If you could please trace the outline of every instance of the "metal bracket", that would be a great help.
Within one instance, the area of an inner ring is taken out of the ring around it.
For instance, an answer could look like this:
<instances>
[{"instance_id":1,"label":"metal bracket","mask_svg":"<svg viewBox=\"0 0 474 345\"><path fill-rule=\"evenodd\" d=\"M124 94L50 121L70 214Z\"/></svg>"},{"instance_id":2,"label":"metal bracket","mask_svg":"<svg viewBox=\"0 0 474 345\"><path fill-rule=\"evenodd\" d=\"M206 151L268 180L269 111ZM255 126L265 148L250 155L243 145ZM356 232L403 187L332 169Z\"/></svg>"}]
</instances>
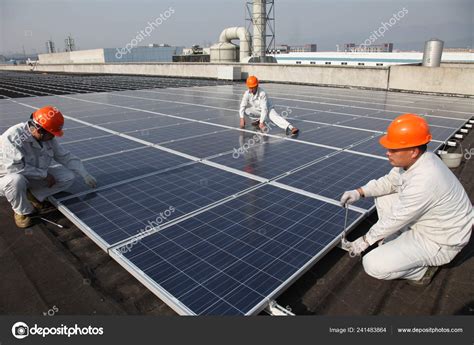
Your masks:
<instances>
[{"instance_id":1,"label":"metal bracket","mask_svg":"<svg viewBox=\"0 0 474 345\"><path fill-rule=\"evenodd\" d=\"M462 139L463 137L463 135L461 134L456 134L453 136L457 139Z\"/></svg>"},{"instance_id":2,"label":"metal bracket","mask_svg":"<svg viewBox=\"0 0 474 345\"><path fill-rule=\"evenodd\" d=\"M467 133L470 131L467 129L460 129L460 132L463 133Z\"/></svg>"},{"instance_id":3,"label":"metal bracket","mask_svg":"<svg viewBox=\"0 0 474 345\"><path fill-rule=\"evenodd\" d=\"M292 311L285 308L278 304L275 300L271 300L268 305L265 309L266 312L273 316L295 316L295 314L291 312Z\"/></svg>"},{"instance_id":4,"label":"metal bracket","mask_svg":"<svg viewBox=\"0 0 474 345\"><path fill-rule=\"evenodd\" d=\"M465 127L468 128L472 128L472 124L465 124Z\"/></svg>"}]
</instances>

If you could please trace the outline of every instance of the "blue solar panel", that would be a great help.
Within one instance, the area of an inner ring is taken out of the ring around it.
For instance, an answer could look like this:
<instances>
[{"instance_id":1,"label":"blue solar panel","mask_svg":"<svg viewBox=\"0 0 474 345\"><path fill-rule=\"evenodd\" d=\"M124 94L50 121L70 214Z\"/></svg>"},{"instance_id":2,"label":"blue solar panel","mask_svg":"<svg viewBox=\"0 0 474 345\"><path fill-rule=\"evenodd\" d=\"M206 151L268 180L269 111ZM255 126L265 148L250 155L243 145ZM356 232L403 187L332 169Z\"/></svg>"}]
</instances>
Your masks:
<instances>
[{"instance_id":1,"label":"blue solar panel","mask_svg":"<svg viewBox=\"0 0 474 345\"><path fill-rule=\"evenodd\" d=\"M362 186L372 179L376 179L385 175L391 170L392 166L385 160L345 152L341 152L318 163L314 164L299 171L277 180L279 182L339 201L344 192L348 190L352 190ZM362 199L353 205L366 209L370 209L373 205L373 201L370 197L369 199Z\"/></svg>"},{"instance_id":2,"label":"blue solar panel","mask_svg":"<svg viewBox=\"0 0 474 345\"><path fill-rule=\"evenodd\" d=\"M164 116L155 116L145 119L139 119L131 121L116 122L110 123L104 123L99 126L119 132L129 132L139 130L144 130L152 128L170 126L175 125L181 123L189 123L188 121Z\"/></svg>"},{"instance_id":3,"label":"blue solar panel","mask_svg":"<svg viewBox=\"0 0 474 345\"><path fill-rule=\"evenodd\" d=\"M327 155L336 152L333 150L300 143L293 142L286 140L279 140L265 141L268 137L259 136L265 144L250 145L252 142L247 141L231 154L216 157L213 161L243 171L270 179L308 163L314 160L319 159Z\"/></svg>"},{"instance_id":4,"label":"blue solar panel","mask_svg":"<svg viewBox=\"0 0 474 345\"><path fill-rule=\"evenodd\" d=\"M299 119L319 122L331 124L334 124L349 121L355 118L359 118L356 116L344 115L328 112L316 112L308 114L302 116L298 116Z\"/></svg>"},{"instance_id":5,"label":"blue solar panel","mask_svg":"<svg viewBox=\"0 0 474 345\"><path fill-rule=\"evenodd\" d=\"M368 139L376 134L372 132L331 126L327 127L324 127L315 131L303 132L298 136L299 140L341 148L347 147L362 140Z\"/></svg>"},{"instance_id":6,"label":"blue solar panel","mask_svg":"<svg viewBox=\"0 0 474 345\"><path fill-rule=\"evenodd\" d=\"M65 128L63 137L58 138L58 141L62 144L69 142L76 141L105 136L109 136L111 134L102 130L87 126L82 127L69 129Z\"/></svg>"},{"instance_id":7,"label":"blue solar panel","mask_svg":"<svg viewBox=\"0 0 474 345\"><path fill-rule=\"evenodd\" d=\"M107 123L125 123L129 122L131 123L143 119L152 118L156 116L150 113L145 112L141 112L119 109L114 109L114 113L109 113L105 114L101 112L95 113L87 113L88 116L80 118L81 120L86 121L90 123L95 125L99 125ZM76 114L71 115L76 118Z\"/></svg>"},{"instance_id":8,"label":"blue solar panel","mask_svg":"<svg viewBox=\"0 0 474 345\"><path fill-rule=\"evenodd\" d=\"M99 187L106 186L118 182L138 177L155 172L191 162L187 159L180 156L149 147L141 147L131 151L122 152L104 157L97 158L84 161L83 163L88 172L96 179ZM73 194L90 190L80 179L76 179L74 185L65 192L55 195L56 199Z\"/></svg>"},{"instance_id":9,"label":"blue solar panel","mask_svg":"<svg viewBox=\"0 0 474 345\"><path fill-rule=\"evenodd\" d=\"M158 215L171 207L175 209L167 221L191 212L246 189L255 185L256 181L201 164L193 164L151 176L80 197L65 200L63 204L87 226L95 232L109 246L134 235L145 228L151 220L156 219Z\"/></svg>"},{"instance_id":10,"label":"blue solar panel","mask_svg":"<svg viewBox=\"0 0 474 345\"><path fill-rule=\"evenodd\" d=\"M233 150L237 150L243 145L240 143L244 143L252 139L256 134L258 137L259 132L252 133L236 130L227 130L222 132L209 134L194 138L177 141L165 144L163 146L171 149L197 157L203 158L226 152L233 152Z\"/></svg>"},{"instance_id":11,"label":"blue solar panel","mask_svg":"<svg viewBox=\"0 0 474 345\"><path fill-rule=\"evenodd\" d=\"M328 245L339 238L344 226L344 209L340 207L267 185L142 239L128 250L126 246L117 250L132 265L154 282L156 289L169 294L179 301L182 313L205 315L240 315L258 312L258 306L262 307L272 295L288 282L290 278L311 261ZM349 224L359 219L361 214L349 211Z\"/></svg>"},{"instance_id":12,"label":"blue solar panel","mask_svg":"<svg viewBox=\"0 0 474 345\"><path fill-rule=\"evenodd\" d=\"M391 122L392 121L382 119L370 118L363 117L345 122L343 125L346 126L365 129L368 129L376 131L384 132L386 131L388 126Z\"/></svg>"},{"instance_id":13,"label":"blue solar panel","mask_svg":"<svg viewBox=\"0 0 474 345\"><path fill-rule=\"evenodd\" d=\"M78 142L70 143L66 143L62 145L65 149L69 151L81 159L85 159L100 156L131 149L132 149L144 146L128 139L124 138L115 135L111 135L107 137L87 139Z\"/></svg>"},{"instance_id":14,"label":"blue solar panel","mask_svg":"<svg viewBox=\"0 0 474 345\"><path fill-rule=\"evenodd\" d=\"M209 134L216 132L224 132L229 130L224 128L210 125L193 122L155 129L148 129L127 133L129 135L139 139L158 144L169 141Z\"/></svg>"}]
</instances>

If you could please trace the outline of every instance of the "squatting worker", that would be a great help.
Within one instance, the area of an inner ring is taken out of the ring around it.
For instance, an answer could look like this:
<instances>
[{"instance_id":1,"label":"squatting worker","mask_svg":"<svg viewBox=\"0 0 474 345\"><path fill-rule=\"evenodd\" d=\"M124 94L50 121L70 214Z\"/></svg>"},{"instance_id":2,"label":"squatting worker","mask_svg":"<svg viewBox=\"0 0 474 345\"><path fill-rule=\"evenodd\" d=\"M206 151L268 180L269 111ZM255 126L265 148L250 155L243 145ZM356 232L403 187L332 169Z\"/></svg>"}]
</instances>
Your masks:
<instances>
[{"instance_id":1,"label":"squatting worker","mask_svg":"<svg viewBox=\"0 0 474 345\"><path fill-rule=\"evenodd\" d=\"M15 125L5 131L0 137L0 196L5 196L12 206L16 225L22 229L32 225L34 216L44 213L48 206L46 198L54 194L65 190L72 185L76 173L83 178L84 182L91 188L96 188L96 181L85 169L81 161L62 147L55 138L63 136L64 117L56 107L46 106L32 113L29 121ZM50 167L53 160L63 166Z\"/></svg>"},{"instance_id":2,"label":"squatting worker","mask_svg":"<svg viewBox=\"0 0 474 345\"><path fill-rule=\"evenodd\" d=\"M367 274L379 279L407 279L413 285L428 285L441 264L448 264L470 240L473 223L473 210L472 205L461 183L436 154L427 151L427 145L432 137L427 123L423 118L413 114L405 114L396 118L389 126L386 134L380 140L380 144L387 149L387 157L394 168L386 175L355 190L345 192L341 199L342 206L353 203L363 197L374 197L379 220L371 228L365 235L347 245L351 252L358 255L375 243L379 242L379 246L363 257L363 266Z\"/></svg>"},{"instance_id":3,"label":"squatting worker","mask_svg":"<svg viewBox=\"0 0 474 345\"><path fill-rule=\"evenodd\" d=\"M280 128L284 129L287 134L295 135L299 132L298 128L293 126L284 118L277 113L266 93L259 85L258 79L254 76L249 76L246 81L246 84L248 88L245 92L241 101L239 113L240 119L240 128L245 128L245 115L249 116L252 121L252 125L256 126L258 125L261 130L265 130L266 126L265 124L268 120L274 123Z\"/></svg>"}]
</instances>

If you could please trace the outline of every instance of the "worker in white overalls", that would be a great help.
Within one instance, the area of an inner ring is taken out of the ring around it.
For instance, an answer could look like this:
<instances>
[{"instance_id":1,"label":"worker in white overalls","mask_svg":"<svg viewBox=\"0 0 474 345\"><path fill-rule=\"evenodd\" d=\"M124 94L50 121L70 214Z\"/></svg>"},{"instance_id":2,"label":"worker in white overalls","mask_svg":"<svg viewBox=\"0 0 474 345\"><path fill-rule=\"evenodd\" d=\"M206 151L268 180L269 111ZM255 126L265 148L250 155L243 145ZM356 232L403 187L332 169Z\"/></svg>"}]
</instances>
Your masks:
<instances>
[{"instance_id":1,"label":"worker in white overalls","mask_svg":"<svg viewBox=\"0 0 474 345\"><path fill-rule=\"evenodd\" d=\"M378 242L379 246L371 251L363 257L363 266L367 274L378 279L407 279L413 285L428 285L441 264L448 264L470 240L474 219L472 205L461 183L435 153L426 152L427 144L431 139L429 127L424 119L414 114L405 114L396 118L389 126L386 134L380 140L380 144L386 148L389 161L394 168L385 176L369 182L364 186L344 193L341 199L342 205L351 204L363 197L374 197L379 220L365 235L352 242L346 242L346 248L354 254L359 255L372 245Z\"/></svg>"},{"instance_id":2,"label":"worker in white overalls","mask_svg":"<svg viewBox=\"0 0 474 345\"><path fill-rule=\"evenodd\" d=\"M64 118L60 111L54 107L48 106L35 111L28 122L18 124L5 131L0 137L0 196L5 196L12 206L16 225L20 228L26 228L33 225L33 217L51 210L51 206L45 201L49 196L65 190L72 185L76 173L81 176L89 187L96 188L96 181L85 169L81 161L59 145L55 138L63 135ZM50 167L53 160L63 166Z\"/></svg>"},{"instance_id":3,"label":"worker in white overalls","mask_svg":"<svg viewBox=\"0 0 474 345\"><path fill-rule=\"evenodd\" d=\"M249 76L246 81L246 84L248 88L245 92L241 101L239 113L240 119L240 128L245 128L245 115L249 116L252 121L252 125L257 126L257 124L262 131L266 131L266 122L270 121L274 123L279 127L285 130L286 134L296 135L299 131L296 127L292 126L288 121L277 113L266 93L259 85L258 79L254 76Z\"/></svg>"}]
</instances>

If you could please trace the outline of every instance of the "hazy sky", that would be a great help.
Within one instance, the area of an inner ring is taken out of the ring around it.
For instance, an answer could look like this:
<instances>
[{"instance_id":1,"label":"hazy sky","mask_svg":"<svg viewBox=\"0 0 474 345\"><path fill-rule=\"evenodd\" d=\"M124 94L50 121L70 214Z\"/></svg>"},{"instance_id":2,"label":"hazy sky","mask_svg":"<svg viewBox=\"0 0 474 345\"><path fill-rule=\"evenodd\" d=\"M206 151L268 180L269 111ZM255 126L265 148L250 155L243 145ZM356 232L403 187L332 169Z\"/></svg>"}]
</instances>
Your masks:
<instances>
[{"instance_id":1,"label":"hazy sky","mask_svg":"<svg viewBox=\"0 0 474 345\"><path fill-rule=\"evenodd\" d=\"M154 20L171 7L175 12L142 43L164 43L183 46L216 42L222 29L233 26L245 26L245 0L178 0L172 1L156 0L0 0L0 53L21 52L24 46L26 53L45 53L45 41L52 38L58 51L64 51L64 39L70 33L76 41L76 47L80 49L107 47L122 47L137 35L137 31L144 30L148 22ZM369 38L370 34L404 8L406 13L376 43L393 42L396 48L422 50L424 40L434 37L444 40L447 47L473 47L473 34L474 0L433 0L429 1L415 0L373 0L369 1L349 0L275 0L276 28L276 43L293 45L317 42L319 51L336 49L336 45L349 42L360 43Z\"/></svg>"}]
</instances>

